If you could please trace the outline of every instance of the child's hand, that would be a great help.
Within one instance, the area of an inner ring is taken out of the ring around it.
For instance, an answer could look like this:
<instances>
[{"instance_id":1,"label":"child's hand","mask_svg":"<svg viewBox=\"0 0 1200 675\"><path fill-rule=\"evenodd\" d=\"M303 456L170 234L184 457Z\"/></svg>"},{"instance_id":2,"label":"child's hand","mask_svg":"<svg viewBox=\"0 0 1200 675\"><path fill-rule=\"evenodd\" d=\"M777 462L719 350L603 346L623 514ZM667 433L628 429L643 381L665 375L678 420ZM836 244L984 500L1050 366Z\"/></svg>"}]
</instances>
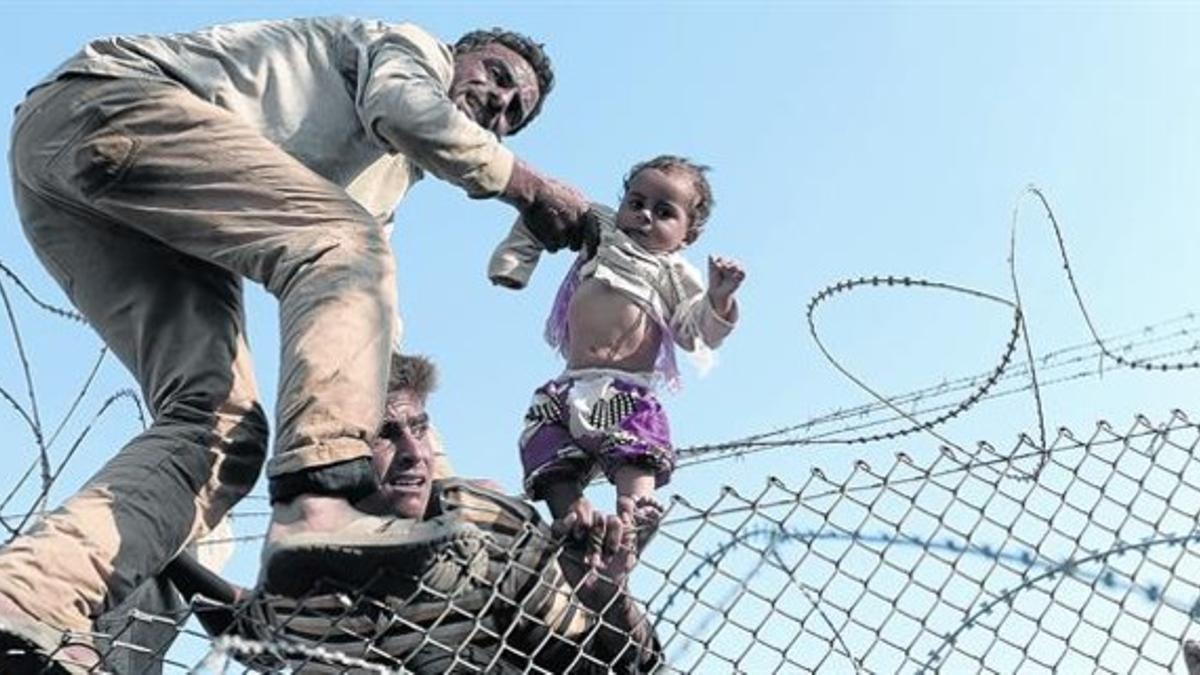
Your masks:
<instances>
[{"instance_id":1,"label":"child's hand","mask_svg":"<svg viewBox=\"0 0 1200 675\"><path fill-rule=\"evenodd\" d=\"M733 310L733 295L745 278L745 269L736 261L723 258L710 256L708 260L708 296L714 308L721 317L729 318Z\"/></svg>"}]
</instances>

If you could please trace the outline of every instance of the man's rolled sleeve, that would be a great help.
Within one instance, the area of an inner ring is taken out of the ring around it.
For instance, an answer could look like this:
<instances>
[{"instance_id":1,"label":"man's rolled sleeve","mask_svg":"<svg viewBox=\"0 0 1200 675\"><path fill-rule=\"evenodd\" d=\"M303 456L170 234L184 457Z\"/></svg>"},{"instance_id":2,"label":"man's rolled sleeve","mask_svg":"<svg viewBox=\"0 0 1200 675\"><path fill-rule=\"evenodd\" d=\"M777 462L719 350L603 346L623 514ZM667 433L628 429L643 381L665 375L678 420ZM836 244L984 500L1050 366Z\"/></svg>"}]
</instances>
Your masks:
<instances>
[{"instance_id":1,"label":"man's rolled sleeve","mask_svg":"<svg viewBox=\"0 0 1200 675\"><path fill-rule=\"evenodd\" d=\"M473 198L494 197L505 188L512 173L514 158L512 152L503 146L495 135L476 124L449 99L448 91L453 75L454 63L451 49L414 25L388 26L369 46L360 64L357 103L361 121L370 136L389 151L402 153L422 168L438 177L461 187Z\"/></svg>"}]
</instances>

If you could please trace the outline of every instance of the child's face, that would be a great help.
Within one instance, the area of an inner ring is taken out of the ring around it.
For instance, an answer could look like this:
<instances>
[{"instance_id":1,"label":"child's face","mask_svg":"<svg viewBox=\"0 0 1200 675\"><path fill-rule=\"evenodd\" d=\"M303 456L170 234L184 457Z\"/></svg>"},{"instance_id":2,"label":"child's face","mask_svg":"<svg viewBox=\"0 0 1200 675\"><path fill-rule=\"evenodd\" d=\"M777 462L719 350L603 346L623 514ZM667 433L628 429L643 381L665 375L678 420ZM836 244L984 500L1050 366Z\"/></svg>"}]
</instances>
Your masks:
<instances>
[{"instance_id":1,"label":"child's face","mask_svg":"<svg viewBox=\"0 0 1200 675\"><path fill-rule=\"evenodd\" d=\"M647 250L658 253L672 252L681 248L684 244L691 218L690 209L696 197L690 181L681 173L665 173L657 169L647 168L637 173L630 182L616 216L617 226Z\"/></svg>"}]
</instances>

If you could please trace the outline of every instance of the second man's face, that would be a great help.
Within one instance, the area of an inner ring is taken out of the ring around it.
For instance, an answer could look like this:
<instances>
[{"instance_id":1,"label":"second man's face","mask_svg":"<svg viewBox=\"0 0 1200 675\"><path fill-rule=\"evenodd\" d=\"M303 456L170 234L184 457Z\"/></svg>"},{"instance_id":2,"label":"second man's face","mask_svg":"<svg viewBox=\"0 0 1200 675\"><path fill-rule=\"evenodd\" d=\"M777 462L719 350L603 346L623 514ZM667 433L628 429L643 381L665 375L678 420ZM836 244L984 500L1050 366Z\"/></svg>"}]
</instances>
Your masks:
<instances>
[{"instance_id":1,"label":"second man's face","mask_svg":"<svg viewBox=\"0 0 1200 675\"><path fill-rule=\"evenodd\" d=\"M455 55L455 70L449 93L453 102L479 125L501 137L510 135L526 121L537 103L540 95L537 76L530 64L514 50L493 41L483 47Z\"/></svg>"},{"instance_id":2,"label":"second man's face","mask_svg":"<svg viewBox=\"0 0 1200 675\"><path fill-rule=\"evenodd\" d=\"M391 512L395 515L407 518L420 518L424 516L431 492L433 453L429 417L421 400L405 390L388 394L384 422L372 447L372 463L379 481L379 496L386 501Z\"/></svg>"}]
</instances>

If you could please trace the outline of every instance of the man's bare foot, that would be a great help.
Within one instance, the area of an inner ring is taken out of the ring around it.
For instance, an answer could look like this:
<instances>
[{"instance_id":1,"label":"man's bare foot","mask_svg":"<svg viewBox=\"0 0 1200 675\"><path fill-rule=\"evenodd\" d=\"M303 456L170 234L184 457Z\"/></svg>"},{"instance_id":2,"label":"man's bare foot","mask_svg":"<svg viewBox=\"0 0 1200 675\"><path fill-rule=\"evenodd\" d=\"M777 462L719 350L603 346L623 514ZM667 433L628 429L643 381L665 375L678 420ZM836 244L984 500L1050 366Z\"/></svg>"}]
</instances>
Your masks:
<instances>
[{"instance_id":1,"label":"man's bare foot","mask_svg":"<svg viewBox=\"0 0 1200 675\"><path fill-rule=\"evenodd\" d=\"M323 495L301 495L289 502L273 504L271 522L266 538L268 544L289 536L306 533L338 532L359 519L373 517L368 513L358 510L343 498Z\"/></svg>"},{"instance_id":2,"label":"man's bare foot","mask_svg":"<svg viewBox=\"0 0 1200 675\"><path fill-rule=\"evenodd\" d=\"M259 583L268 592L298 598L323 586L360 590L369 587L382 592L390 588L405 588L431 569L439 553L451 544L463 551L482 545L478 530L469 524L398 517L391 515L378 516L363 512L345 500L330 496L303 495L291 501L274 505L271 523L263 550Z\"/></svg>"}]
</instances>

